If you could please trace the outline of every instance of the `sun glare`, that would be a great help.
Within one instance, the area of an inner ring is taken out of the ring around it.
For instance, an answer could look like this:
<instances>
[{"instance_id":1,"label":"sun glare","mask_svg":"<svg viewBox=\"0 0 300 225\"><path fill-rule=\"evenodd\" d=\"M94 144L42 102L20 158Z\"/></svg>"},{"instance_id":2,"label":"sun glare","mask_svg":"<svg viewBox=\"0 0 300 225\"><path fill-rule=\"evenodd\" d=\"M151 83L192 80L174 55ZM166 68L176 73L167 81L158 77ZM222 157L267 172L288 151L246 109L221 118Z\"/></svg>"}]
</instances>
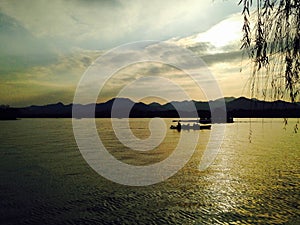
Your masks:
<instances>
[{"instance_id":1,"label":"sun glare","mask_svg":"<svg viewBox=\"0 0 300 225\"><path fill-rule=\"evenodd\" d=\"M208 42L212 44L217 48L222 47L239 40L241 36L242 24L241 19L236 16L234 16L217 24L207 31L203 33L201 33L195 38L195 42Z\"/></svg>"}]
</instances>

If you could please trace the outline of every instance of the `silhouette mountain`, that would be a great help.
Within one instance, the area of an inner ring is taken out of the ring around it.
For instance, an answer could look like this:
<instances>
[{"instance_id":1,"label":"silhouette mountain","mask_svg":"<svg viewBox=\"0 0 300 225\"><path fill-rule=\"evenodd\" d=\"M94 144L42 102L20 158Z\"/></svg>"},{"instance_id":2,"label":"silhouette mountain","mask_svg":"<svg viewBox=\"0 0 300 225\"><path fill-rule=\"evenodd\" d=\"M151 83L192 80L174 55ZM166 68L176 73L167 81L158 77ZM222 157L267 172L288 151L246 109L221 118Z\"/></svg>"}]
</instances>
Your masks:
<instances>
[{"instance_id":1,"label":"silhouette mountain","mask_svg":"<svg viewBox=\"0 0 300 225\"><path fill-rule=\"evenodd\" d=\"M281 101L276 101L272 102L262 101L255 99L250 99L243 97L229 101L226 105L228 113L233 117L260 117L264 118L273 117L293 117L298 118L300 115L300 103L293 103Z\"/></svg>"},{"instance_id":2,"label":"silhouette mountain","mask_svg":"<svg viewBox=\"0 0 300 225\"><path fill-rule=\"evenodd\" d=\"M103 103L82 105L80 104L74 105L79 113L73 117L77 118L90 117L108 118L113 117L123 118L124 117L143 117L147 118L158 117L162 117L169 118L178 117L178 110L188 117L193 115L192 113L191 103L193 103L198 113L198 117L205 118L209 118L211 114L209 106L209 103L219 104L220 100L216 100L208 102L196 101L173 101L162 105L158 103L154 102L150 104L146 104L141 102L136 103L127 98L115 98ZM300 103L293 103L281 101L268 102L255 99L249 99L244 97L236 98L231 97L225 99L226 108L228 117L240 118L243 117L289 117L300 118ZM72 112L73 104L64 105L63 103L59 102L58 103L41 106L36 106L34 105L26 107L18 108L1 109L0 114L0 118L8 117L8 115L13 112L15 117L22 118L72 118ZM95 113L92 115L87 114L91 106ZM217 110L223 110L221 108Z\"/></svg>"}]
</instances>

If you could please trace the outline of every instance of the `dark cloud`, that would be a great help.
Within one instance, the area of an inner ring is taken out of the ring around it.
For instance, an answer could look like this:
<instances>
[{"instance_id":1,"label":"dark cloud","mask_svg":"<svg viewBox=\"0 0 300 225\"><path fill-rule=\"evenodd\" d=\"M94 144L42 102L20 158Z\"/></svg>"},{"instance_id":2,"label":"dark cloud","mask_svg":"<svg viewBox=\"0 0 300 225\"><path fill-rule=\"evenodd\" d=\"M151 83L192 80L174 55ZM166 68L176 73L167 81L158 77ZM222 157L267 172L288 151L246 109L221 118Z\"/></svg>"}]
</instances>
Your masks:
<instances>
[{"instance_id":1,"label":"dark cloud","mask_svg":"<svg viewBox=\"0 0 300 225\"><path fill-rule=\"evenodd\" d=\"M203 55L201 58L209 65L212 65L218 63L231 62L239 59L242 60L242 52L240 51L233 51L231 52L219 53L207 55Z\"/></svg>"},{"instance_id":2,"label":"dark cloud","mask_svg":"<svg viewBox=\"0 0 300 225\"><path fill-rule=\"evenodd\" d=\"M201 42L194 45L190 46L187 47L187 48L195 53L200 54L200 55L204 54L209 51L217 49L210 43L208 42Z\"/></svg>"}]
</instances>

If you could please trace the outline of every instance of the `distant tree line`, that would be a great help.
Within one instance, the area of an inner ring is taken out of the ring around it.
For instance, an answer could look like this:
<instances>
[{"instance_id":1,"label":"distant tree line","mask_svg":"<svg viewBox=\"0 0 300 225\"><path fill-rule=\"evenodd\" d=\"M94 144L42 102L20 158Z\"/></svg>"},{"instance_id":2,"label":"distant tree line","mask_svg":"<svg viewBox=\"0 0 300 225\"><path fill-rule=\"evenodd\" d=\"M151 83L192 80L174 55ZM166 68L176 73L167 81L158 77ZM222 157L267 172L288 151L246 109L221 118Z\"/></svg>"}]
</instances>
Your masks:
<instances>
[{"instance_id":1,"label":"distant tree line","mask_svg":"<svg viewBox=\"0 0 300 225\"><path fill-rule=\"evenodd\" d=\"M0 109L9 109L10 107L11 106L2 104L1 106L0 104Z\"/></svg>"}]
</instances>

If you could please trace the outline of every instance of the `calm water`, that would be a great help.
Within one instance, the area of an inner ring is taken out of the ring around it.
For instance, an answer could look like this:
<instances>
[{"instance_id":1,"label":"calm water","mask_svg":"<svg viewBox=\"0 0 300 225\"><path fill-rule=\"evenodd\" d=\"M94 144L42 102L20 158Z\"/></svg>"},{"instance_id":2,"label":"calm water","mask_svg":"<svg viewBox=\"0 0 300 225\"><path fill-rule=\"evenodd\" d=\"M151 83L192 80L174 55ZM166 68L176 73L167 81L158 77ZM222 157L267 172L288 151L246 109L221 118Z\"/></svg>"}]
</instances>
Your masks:
<instances>
[{"instance_id":1,"label":"calm water","mask_svg":"<svg viewBox=\"0 0 300 225\"><path fill-rule=\"evenodd\" d=\"M211 131L189 131L201 133L196 152L188 164L174 176L159 184L143 187L132 187L120 185L107 180L92 170L83 159L78 149L73 136L71 119L24 119L16 121L0 121L0 224L175 224L300 224L300 162L300 133L292 131L298 120L290 119L284 130L283 119L251 119L239 119L236 123L216 126L227 126L222 147L215 161L206 171L202 172L197 169ZM115 138L108 119L97 119L98 131L107 149L118 159L130 164L144 165L163 160L171 153L179 138L179 133L173 130L168 130L164 142L156 149L150 152L137 153L126 148ZM151 133L147 130L149 119L131 119L132 132L138 137L145 138ZM171 119L166 119L167 127L170 123Z\"/></svg>"}]
</instances>

